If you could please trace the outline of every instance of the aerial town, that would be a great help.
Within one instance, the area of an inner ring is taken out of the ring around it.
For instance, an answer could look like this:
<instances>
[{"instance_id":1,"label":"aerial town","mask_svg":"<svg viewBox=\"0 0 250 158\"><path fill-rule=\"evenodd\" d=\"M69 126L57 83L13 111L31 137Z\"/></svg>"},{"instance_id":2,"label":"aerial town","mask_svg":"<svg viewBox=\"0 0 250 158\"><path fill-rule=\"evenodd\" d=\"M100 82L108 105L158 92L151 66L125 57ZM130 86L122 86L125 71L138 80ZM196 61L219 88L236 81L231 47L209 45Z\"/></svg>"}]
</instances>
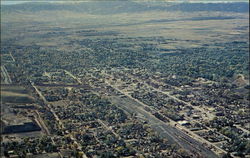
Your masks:
<instances>
[{"instance_id":1,"label":"aerial town","mask_svg":"<svg viewBox=\"0 0 250 158\"><path fill-rule=\"evenodd\" d=\"M250 150L249 67L249 30L248 23L235 16L235 19L224 18L229 25L224 27L231 27L238 19L237 34L229 34L217 37L212 34L210 38L218 38L216 43L208 39L204 42L199 39L191 40L183 38L181 39L159 34L146 36L131 33L129 29L125 31L117 31L125 26L122 22L116 31L111 31L107 28L94 28L89 29L87 24L83 27L75 24L73 30L63 27L37 25L34 21L22 22L28 26L10 26L4 34L1 48L1 157L6 158L48 158L113 158L117 157L138 158L231 158L250 157ZM209 23L214 20L218 28L222 27L215 17L208 18L197 17L188 19L194 23L202 19L204 23ZM15 19L11 21L4 21L4 28L15 23ZM62 43L62 45L51 45L45 42L49 41ZM163 27L160 21L154 20L156 27ZM8 29L15 31L17 35L10 35ZM178 25L178 21L173 21L173 25ZM245 13L236 13L245 17ZM20 34L22 30L26 35ZM36 32L36 28L42 30ZM199 44L193 47L194 43ZM218 16L220 20L223 16ZM32 45L27 44L32 41ZM40 12L35 14L44 14Z\"/></svg>"}]
</instances>

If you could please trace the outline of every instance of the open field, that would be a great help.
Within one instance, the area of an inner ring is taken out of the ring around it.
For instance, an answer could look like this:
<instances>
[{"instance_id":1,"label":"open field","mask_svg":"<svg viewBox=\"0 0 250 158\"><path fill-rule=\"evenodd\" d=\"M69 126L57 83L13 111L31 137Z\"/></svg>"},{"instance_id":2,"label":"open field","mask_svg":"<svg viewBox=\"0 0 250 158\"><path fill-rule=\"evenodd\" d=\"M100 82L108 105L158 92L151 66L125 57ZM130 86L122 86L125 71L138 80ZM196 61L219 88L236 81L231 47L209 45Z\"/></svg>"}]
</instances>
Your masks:
<instances>
[{"instance_id":1,"label":"open field","mask_svg":"<svg viewBox=\"0 0 250 158\"><path fill-rule=\"evenodd\" d=\"M32 103L34 102L34 98L30 96L25 88L24 88L20 86L14 86L10 85L10 86L5 85L1 85L1 102L6 103L24 103L22 104L28 103Z\"/></svg>"}]
</instances>

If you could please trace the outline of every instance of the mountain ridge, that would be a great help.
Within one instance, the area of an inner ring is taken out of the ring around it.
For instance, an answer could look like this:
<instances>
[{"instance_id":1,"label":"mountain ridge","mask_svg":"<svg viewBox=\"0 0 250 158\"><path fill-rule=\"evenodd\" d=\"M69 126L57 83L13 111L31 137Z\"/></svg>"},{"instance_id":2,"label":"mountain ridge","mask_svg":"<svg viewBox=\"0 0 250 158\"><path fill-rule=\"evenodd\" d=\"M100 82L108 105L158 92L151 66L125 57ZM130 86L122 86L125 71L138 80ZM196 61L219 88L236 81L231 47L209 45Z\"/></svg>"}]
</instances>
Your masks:
<instances>
[{"instance_id":1,"label":"mountain ridge","mask_svg":"<svg viewBox=\"0 0 250 158\"><path fill-rule=\"evenodd\" d=\"M1 12L15 12L22 11L29 12L48 11L63 10L77 12L95 14L112 14L125 13L138 12L158 10L161 11L180 11L184 12L207 11L217 11L226 12L245 13L249 12L249 4L245 2L223 3L179 3L157 2L144 2L122 1L114 1L110 2L102 1L97 2L84 2L71 4L61 3L50 3L42 2L17 4L13 5L6 5L1 7Z\"/></svg>"}]
</instances>

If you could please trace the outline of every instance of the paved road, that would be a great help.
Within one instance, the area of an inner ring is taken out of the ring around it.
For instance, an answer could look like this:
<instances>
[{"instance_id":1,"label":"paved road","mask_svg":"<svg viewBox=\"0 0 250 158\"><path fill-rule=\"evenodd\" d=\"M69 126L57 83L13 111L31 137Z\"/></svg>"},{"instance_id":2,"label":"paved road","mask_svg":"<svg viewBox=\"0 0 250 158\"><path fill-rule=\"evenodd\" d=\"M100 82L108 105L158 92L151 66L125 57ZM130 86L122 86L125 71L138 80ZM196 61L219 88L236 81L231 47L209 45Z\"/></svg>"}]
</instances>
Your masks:
<instances>
[{"instance_id":1,"label":"paved road","mask_svg":"<svg viewBox=\"0 0 250 158\"><path fill-rule=\"evenodd\" d=\"M12 81L7 70L6 70L5 66L1 66L1 75L3 76L0 76L4 78L4 82L3 83L7 84L11 84L12 82Z\"/></svg>"},{"instance_id":2,"label":"paved road","mask_svg":"<svg viewBox=\"0 0 250 158\"><path fill-rule=\"evenodd\" d=\"M88 85L86 84L80 84L82 85L76 84L49 84L51 83L47 84L40 83L36 84L37 86L50 87L72 87L83 88L87 89L90 88L88 89L92 88Z\"/></svg>"},{"instance_id":3,"label":"paved road","mask_svg":"<svg viewBox=\"0 0 250 158\"><path fill-rule=\"evenodd\" d=\"M34 111L35 117L36 122L37 120L37 124L38 122L40 126L47 135L50 135L50 132L45 124L38 111L36 110Z\"/></svg>"},{"instance_id":4,"label":"paved road","mask_svg":"<svg viewBox=\"0 0 250 158\"><path fill-rule=\"evenodd\" d=\"M15 60L11 52L9 54L13 61L14 63L15 61Z\"/></svg>"},{"instance_id":5,"label":"paved road","mask_svg":"<svg viewBox=\"0 0 250 158\"><path fill-rule=\"evenodd\" d=\"M57 122L59 123L61 130L65 129L65 127L63 123L59 118L58 116L53 109L46 99L36 86L35 86L33 82L31 82L32 87L34 88L40 97L44 102L47 106L50 111L54 116ZM81 144L77 142L75 138L74 139L73 135L70 134L70 137L79 148L80 146L80 150L82 148ZM87 155L86 157L85 153L83 153L83 158L87 158ZM59 153L60 157L62 157L60 151ZM53 143L54 141L52 137Z\"/></svg>"},{"instance_id":6,"label":"paved road","mask_svg":"<svg viewBox=\"0 0 250 158\"><path fill-rule=\"evenodd\" d=\"M70 72L66 70L64 70L65 73L74 79L80 84L82 84L81 80L75 76Z\"/></svg>"}]
</instances>

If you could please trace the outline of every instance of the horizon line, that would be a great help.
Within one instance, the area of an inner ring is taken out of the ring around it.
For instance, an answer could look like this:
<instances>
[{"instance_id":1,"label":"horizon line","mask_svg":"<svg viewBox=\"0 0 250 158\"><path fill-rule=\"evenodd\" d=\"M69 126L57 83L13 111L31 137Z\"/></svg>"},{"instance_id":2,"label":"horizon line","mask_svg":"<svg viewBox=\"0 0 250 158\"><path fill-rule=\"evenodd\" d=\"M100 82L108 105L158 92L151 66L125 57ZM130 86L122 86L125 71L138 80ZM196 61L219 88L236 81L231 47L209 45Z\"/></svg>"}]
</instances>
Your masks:
<instances>
[{"instance_id":1,"label":"horizon line","mask_svg":"<svg viewBox=\"0 0 250 158\"><path fill-rule=\"evenodd\" d=\"M121 0L72 0L37 0L39 1L29 0L22 1L16 0L1 0L1 5L15 5L27 3L39 3L43 2L54 3L67 3L84 2L96 2L101 1L99 2L112 1L118 1L125 2ZM249 1L247 0L212 0L159 0L161 1L157 0L158 1L154 0L132 0L130 1L139 2L165 2L182 3L237 3L244 2L249 3ZM131 0L127 0L125 1L129 1Z\"/></svg>"}]
</instances>

